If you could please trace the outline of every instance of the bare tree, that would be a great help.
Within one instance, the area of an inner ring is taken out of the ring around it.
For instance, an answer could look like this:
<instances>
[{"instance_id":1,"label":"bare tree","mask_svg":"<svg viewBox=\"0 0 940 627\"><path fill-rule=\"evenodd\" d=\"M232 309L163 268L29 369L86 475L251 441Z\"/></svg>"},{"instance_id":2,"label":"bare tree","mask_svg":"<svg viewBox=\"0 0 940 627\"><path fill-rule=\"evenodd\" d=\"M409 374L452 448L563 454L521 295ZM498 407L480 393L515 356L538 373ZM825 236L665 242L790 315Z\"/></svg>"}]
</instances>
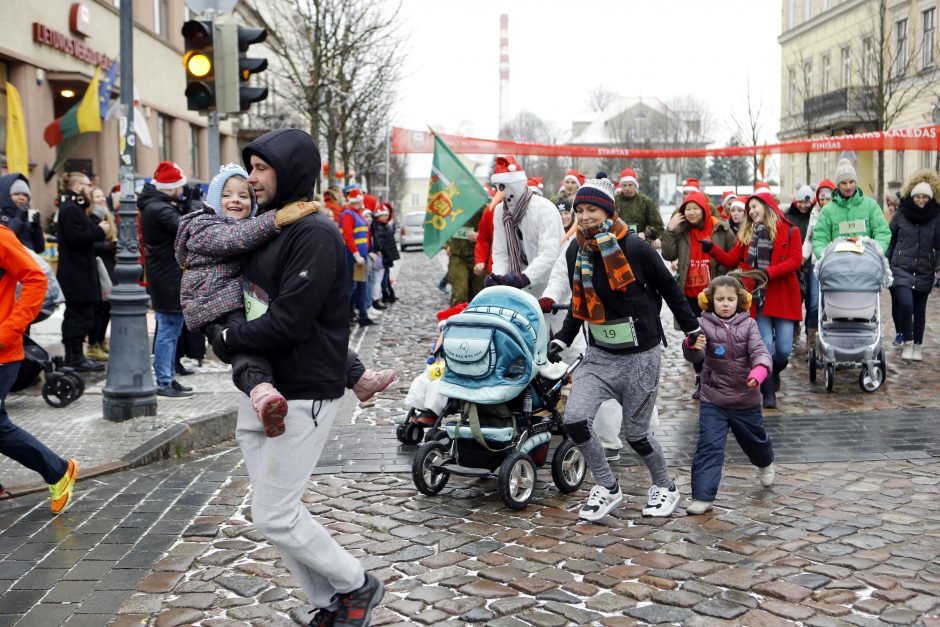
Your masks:
<instances>
[{"instance_id":1,"label":"bare tree","mask_svg":"<svg viewBox=\"0 0 940 627\"><path fill-rule=\"evenodd\" d=\"M807 61L801 48L796 58L797 67L792 70L793 80L788 81L792 93L791 102L794 107L803 107L798 111L790 111L792 123L787 130L797 131L802 137L811 137L813 133L819 131L818 120L822 117L820 108L813 105L813 101L807 102L813 95L813 86L811 61ZM811 168L811 155L808 151L804 153L805 181L808 185L812 179ZM802 77L801 81L796 77Z\"/></svg>"},{"instance_id":2,"label":"bare tree","mask_svg":"<svg viewBox=\"0 0 940 627\"><path fill-rule=\"evenodd\" d=\"M589 90L587 97L587 104L591 111L598 112L605 110L610 103L619 95L600 84Z\"/></svg>"},{"instance_id":3,"label":"bare tree","mask_svg":"<svg viewBox=\"0 0 940 627\"><path fill-rule=\"evenodd\" d=\"M746 118L742 118L733 112L731 117L735 125L734 136L735 145L739 145L741 139L753 146L757 146L760 141L764 122L762 99L755 100L750 87L750 80L748 77L746 89ZM758 157L756 151L752 158L752 171L755 181L758 173Z\"/></svg>"}]
</instances>

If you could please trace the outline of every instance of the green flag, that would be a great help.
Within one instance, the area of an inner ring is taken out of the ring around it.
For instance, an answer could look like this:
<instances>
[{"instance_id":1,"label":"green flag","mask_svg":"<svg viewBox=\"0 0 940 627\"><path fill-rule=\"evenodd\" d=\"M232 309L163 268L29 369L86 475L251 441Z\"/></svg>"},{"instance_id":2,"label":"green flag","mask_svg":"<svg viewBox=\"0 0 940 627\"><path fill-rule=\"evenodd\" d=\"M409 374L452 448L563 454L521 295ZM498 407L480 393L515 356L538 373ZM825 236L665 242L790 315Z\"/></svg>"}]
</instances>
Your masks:
<instances>
[{"instance_id":1,"label":"green flag","mask_svg":"<svg viewBox=\"0 0 940 627\"><path fill-rule=\"evenodd\" d=\"M435 135L435 144L425 220L423 249L429 258L433 257L473 216L489 202L489 197L481 185L441 139Z\"/></svg>"}]
</instances>

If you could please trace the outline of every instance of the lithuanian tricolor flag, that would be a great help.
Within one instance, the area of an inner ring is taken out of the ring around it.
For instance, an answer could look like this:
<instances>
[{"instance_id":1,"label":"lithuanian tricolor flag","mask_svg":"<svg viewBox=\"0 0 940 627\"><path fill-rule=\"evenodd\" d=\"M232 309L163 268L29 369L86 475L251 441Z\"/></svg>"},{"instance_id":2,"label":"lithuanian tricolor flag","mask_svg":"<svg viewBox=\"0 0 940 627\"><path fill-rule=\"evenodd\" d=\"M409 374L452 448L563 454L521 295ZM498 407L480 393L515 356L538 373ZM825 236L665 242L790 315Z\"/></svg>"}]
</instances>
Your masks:
<instances>
[{"instance_id":1,"label":"lithuanian tricolor flag","mask_svg":"<svg viewBox=\"0 0 940 627\"><path fill-rule=\"evenodd\" d=\"M44 138L47 144L51 147L57 146L64 140L82 133L91 132L100 132L102 128L99 98L99 78L100 68L96 68L94 75L81 101L74 106L64 115L47 126L44 132Z\"/></svg>"}]
</instances>

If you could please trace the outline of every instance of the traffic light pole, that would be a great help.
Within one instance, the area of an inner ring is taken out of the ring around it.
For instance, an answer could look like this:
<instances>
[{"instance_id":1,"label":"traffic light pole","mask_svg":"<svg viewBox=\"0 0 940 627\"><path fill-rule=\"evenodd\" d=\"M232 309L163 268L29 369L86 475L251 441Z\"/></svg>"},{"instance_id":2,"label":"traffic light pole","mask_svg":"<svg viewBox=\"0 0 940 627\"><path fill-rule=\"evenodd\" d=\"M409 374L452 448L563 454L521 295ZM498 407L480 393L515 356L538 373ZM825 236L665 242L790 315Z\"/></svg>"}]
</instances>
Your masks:
<instances>
[{"instance_id":1,"label":"traffic light pole","mask_svg":"<svg viewBox=\"0 0 940 627\"><path fill-rule=\"evenodd\" d=\"M110 357L106 383L103 389L103 417L112 421L124 421L135 417L157 415L156 387L151 366L147 322L149 296L139 282L142 272L139 262L140 250L135 184L136 178L136 136L134 132L133 79L133 0L120 0L121 117L119 130L120 152L120 177L121 195L118 215L120 219L117 244L116 283L110 297L111 326Z\"/></svg>"},{"instance_id":2,"label":"traffic light pole","mask_svg":"<svg viewBox=\"0 0 940 627\"><path fill-rule=\"evenodd\" d=\"M214 177L219 171L220 165L220 125L219 127L220 117L218 111L212 111L208 113L208 148L209 170L209 178Z\"/></svg>"}]
</instances>

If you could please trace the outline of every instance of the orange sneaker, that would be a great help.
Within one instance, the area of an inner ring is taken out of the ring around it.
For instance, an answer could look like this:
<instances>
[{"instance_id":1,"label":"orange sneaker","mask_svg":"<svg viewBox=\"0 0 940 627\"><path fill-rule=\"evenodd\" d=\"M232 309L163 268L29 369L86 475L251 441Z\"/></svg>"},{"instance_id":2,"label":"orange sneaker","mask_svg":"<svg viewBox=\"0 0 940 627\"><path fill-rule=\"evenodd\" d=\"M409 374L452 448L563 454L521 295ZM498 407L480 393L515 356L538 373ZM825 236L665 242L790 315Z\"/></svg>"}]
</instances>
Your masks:
<instances>
[{"instance_id":1,"label":"orange sneaker","mask_svg":"<svg viewBox=\"0 0 940 627\"><path fill-rule=\"evenodd\" d=\"M49 486L49 490L51 494L51 509L52 513L57 514L63 512L70 506L73 489L79 473L79 465L76 459L69 459L66 473L57 483Z\"/></svg>"}]
</instances>

